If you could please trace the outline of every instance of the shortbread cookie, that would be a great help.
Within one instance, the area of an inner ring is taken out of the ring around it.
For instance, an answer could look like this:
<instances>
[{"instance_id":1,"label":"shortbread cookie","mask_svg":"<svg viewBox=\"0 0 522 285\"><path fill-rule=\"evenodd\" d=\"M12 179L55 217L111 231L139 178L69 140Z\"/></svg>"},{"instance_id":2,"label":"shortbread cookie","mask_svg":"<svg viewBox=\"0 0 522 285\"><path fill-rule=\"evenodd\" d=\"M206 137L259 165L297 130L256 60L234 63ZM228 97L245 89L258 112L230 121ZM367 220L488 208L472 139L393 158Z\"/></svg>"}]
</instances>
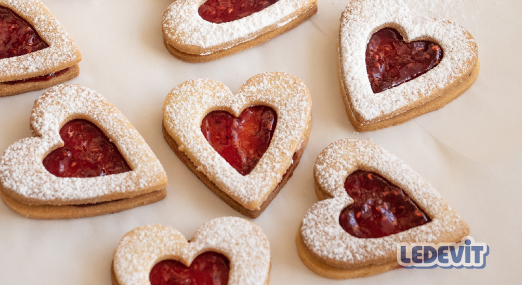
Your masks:
<instances>
[{"instance_id":1,"label":"shortbread cookie","mask_svg":"<svg viewBox=\"0 0 522 285\"><path fill-rule=\"evenodd\" d=\"M192 239L188 241L181 233L170 227L155 225L150 225L137 228L129 232L123 237L115 251L111 268L113 285L147 284L152 285L177 284L216 284L240 285L245 284L254 285L268 284L270 271L270 246L267 238L261 229L254 224L244 219L233 217L222 217L210 221L199 228ZM189 283L179 282L168 283L168 281L182 280Z\"/></svg>"},{"instance_id":2,"label":"shortbread cookie","mask_svg":"<svg viewBox=\"0 0 522 285\"><path fill-rule=\"evenodd\" d=\"M207 79L198 79L186 81L172 90L166 99L163 110L164 117L163 122L165 139L181 160L217 195L234 209L251 218L259 216L277 194L292 174L306 146L311 128L311 98L307 87L296 77L280 72L271 72L253 76L234 94L221 83Z\"/></svg>"},{"instance_id":3,"label":"shortbread cookie","mask_svg":"<svg viewBox=\"0 0 522 285\"><path fill-rule=\"evenodd\" d=\"M79 69L78 64L82 58L78 49L66 31L45 6L38 0L0 0L0 96L6 96L24 93L30 91L44 89L69 80L79 75Z\"/></svg>"},{"instance_id":4,"label":"shortbread cookie","mask_svg":"<svg viewBox=\"0 0 522 285\"><path fill-rule=\"evenodd\" d=\"M62 219L84 217L112 213L155 202L163 199L166 195L167 176L160 162L138 132L118 110L99 94L85 87L77 85L59 85L47 91L35 102L31 116L30 126L34 137L23 139L10 146L0 160L0 196L11 209L26 217L42 219Z\"/></svg>"},{"instance_id":5,"label":"shortbread cookie","mask_svg":"<svg viewBox=\"0 0 522 285\"><path fill-rule=\"evenodd\" d=\"M313 271L325 277L336 279L346 279L367 276L381 273L400 267L397 261L397 243L445 243L458 242L469 233L469 226L451 207L432 186L398 158L373 143L356 139L343 139L332 144L321 152L314 167L315 187L317 196L321 201L313 205L304 218L297 236L297 248L302 261Z\"/></svg>"},{"instance_id":6,"label":"shortbread cookie","mask_svg":"<svg viewBox=\"0 0 522 285\"><path fill-rule=\"evenodd\" d=\"M255 0L222 1L212 0L176 0L163 15L163 32L165 45L171 54L182 60L192 62L200 62L214 60L263 43L299 25L317 12L317 5L316 0L269 0L265 1Z\"/></svg>"},{"instance_id":7,"label":"shortbread cookie","mask_svg":"<svg viewBox=\"0 0 522 285\"><path fill-rule=\"evenodd\" d=\"M475 82L480 68L477 45L470 33L460 26L447 20L424 18L413 14L402 0L351 0L342 15L339 37L339 69L340 85L346 108L350 120L357 131L371 131L402 123L425 113L439 109L459 96Z\"/></svg>"}]
</instances>

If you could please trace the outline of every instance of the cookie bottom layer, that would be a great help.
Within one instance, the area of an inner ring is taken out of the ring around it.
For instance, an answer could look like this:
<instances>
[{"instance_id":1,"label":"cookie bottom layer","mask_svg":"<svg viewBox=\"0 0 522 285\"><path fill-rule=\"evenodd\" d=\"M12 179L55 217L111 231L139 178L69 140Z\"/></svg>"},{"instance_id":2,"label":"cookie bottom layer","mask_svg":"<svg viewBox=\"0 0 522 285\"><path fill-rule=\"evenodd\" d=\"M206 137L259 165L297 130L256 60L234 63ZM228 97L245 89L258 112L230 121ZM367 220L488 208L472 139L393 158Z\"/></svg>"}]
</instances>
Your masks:
<instances>
[{"instance_id":1,"label":"cookie bottom layer","mask_svg":"<svg viewBox=\"0 0 522 285\"><path fill-rule=\"evenodd\" d=\"M70 219L95 216L119 212L125 210L153 203L161 200L166 197L166 190L165 188L145 194L130 198L93 204L77 205L65 205L61 206L47 205L30 205L22 203L8 196L0 186L0 197L8 207L17 213L28 218L39 219Z\"/></svg>"},{"instance_id":2,"label":"cookie bottom layer","mask_svg":"<svg viewBox=\"0 0 522 285\"><path fill-rule=\"evenodd\" d=\"M294 28L312 16L317 12L317 5L314 6L281 27L275 29L266 33L264 33L253 39L239 44L227 49L222 50L218 50L209 54L202 55L183 52L177 49L168 43L166 39L164 39L164 43L168 51L178 59L189 62L204 62L218 59L261 44L269 40Z\"/></svg>"},{"instance_id":3,"label":"cookie bottom layer","mask_svg":"<svg viewBox=\"0 0 522 285\"><path fill-rule=\"evenodd\" d=\"M44 89L70 80L76 77L80 74L80 70L78 64L71 67L64 73L48 80L44 81L28 82L24 82L12 84L0 83L0 97L4 96L8 96L15 95L32 91Z\"/></svg>"},{"instance_id":4,"label":"cookie bottom layer","mask_svg":"<svg viewBox=\"0 0 522 285\"><path fill-rule=\"evenodd\" d=\"M349 96L345 91L342 81L342 75L340 71L338 72L341 92L344 100L346 110L349 118L356 131L361 132L372 131L400 124L426 113L440 109L464 93L477 79L480 69L480 63L477 59L476 65L471 70L471 72L460 81L453 84L441 90L436 98L419 106L383 119L376 119L368 121L363 120L359 115L353 112Z\"/></svg>"},{"instance_id":5,"label":"cookie bottom layer","mask_svg":"<svg viewBox=\"0 0 522 285\"><path fill-rule=\"evenodd\" d=\"M397 261L381 264L349 269L337 268L324 264L313 257L309 252L301 237L301 232L298 231L296 242L298 253L303 263L312 271L324 277L332 279L347 279L363 277L374 275L386 272L394 269L401 268Z\"/></svg>"},{"instance_id":6,"label":"cookie bottom layer","mask_svg":"<svg viewBox=\"0 0 522 285\"><path fill-rule=\"evenodd\" d=\"M305 148L308 141L308 137L304 140L299 149L293 156L293 162L283 176L281 181L262 204L261 203L260 209L256 210L248 209L244 207L227 194L221 190L211 181L208 178L205 174L197 170L196 167L188 157L181 151L179 151L179 146L175 141L168 133L163 124L162 126L163 134L166 141L171 148L185 165L215 194L235 210L244 215L250 218L256 218L263 212L284 186L292 175L294 170L299 163Z\"/></svg>"}]
</instances>

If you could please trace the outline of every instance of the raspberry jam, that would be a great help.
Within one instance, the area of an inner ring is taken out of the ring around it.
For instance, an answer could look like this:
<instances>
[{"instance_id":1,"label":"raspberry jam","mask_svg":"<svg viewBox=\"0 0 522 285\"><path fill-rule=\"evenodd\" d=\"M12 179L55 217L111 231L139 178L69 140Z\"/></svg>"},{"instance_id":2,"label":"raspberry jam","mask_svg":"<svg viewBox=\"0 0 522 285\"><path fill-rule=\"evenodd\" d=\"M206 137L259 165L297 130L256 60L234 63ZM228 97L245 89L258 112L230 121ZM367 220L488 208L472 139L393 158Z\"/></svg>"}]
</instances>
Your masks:
<instances>
[{"instance_id":1,"label":"raspberry jam","mask_svg":"<svg viewBox=\"0 0 522 285\"><path fill-rule=\"evenodd\" d=\"M13 81L2 82L2 84L8 84L12 85L20 83L33 82L43 81L47 81L58 76L65 74L69 69L70 68L65 68L67 69L62 70L52 73L40 76L33 77L31 78Z\"/></svg>"},{"instance_id":2,"label":"raspberry jam","mask_svg":"<svg viewBox=\"0 0 522 285\"><path fill-rule=\"evenodd\" d=\"M402 36L396 30L389 28L384 28L373 34L367 46L366 55L366 68L373 92L378 93L394 87L413 79L425 73L439 64L443 56L443 49L438 45L429 41L417 41L405 43Z\"/></svg>"},{"instance_id":3,"label":"raspberry jam","mask_svg":"<svg viewBox=\"0 0 522 285\"><path fill-rule=\"evenodd\" d=\"M47 43L43 41L31 25L26 21L10 9L5 7L0 6L0 59L18 56L26 54L49 47Z\"/></svg>"},{"instance_id":4,"label":"raspberry jam","mask_svg":"<svg viewBox=\"0 0 522 285\"><path fill-rule=\"evenodd\" d=\"M214 23L224 23L234 21L243 18L260 11L270 6L279 0L207 0L198 10L199 15L206 21Z\"/></svg>"},{"instance_id":5,"label":"raspberry jam","mask_svg":"<svg viewBox=\"0 0 522 285\"><path fill-rule=\"evenodd\" d=\"M188 267L178 261L170 260L165 260L158 263L152 268L149 277L151 285L224 285L228 284L229 274L230 268L229 261L224 255L213 252L205 252L196 257L190 266Z\"/></svg>"},{"instance_id":6,"label":"raspberry jam","mask_svg":"<svg viewBox=\"0 0 522 285\"><path fill-rule=\"evenodd\" d=\"M59 177L94 177L120 173L130 171L130 168L117 148L103 132L96 126L87 120L77 119L69 122L62 127L60 131L60 136L64 142L64 146L51 152L43 161L44 167L52 174Z\"/></svg>"},{"instance_id":7,"label":"raspberry jam","mask_svg":"<svg viewBox=\"0 0 522 285\"><path fill-rule=\"evenodd\" d=\"M208 114L202 121L201 130L203 134L212 147L233 167L242 175L246 175L251 172L268 148L270 144L277 122L277 114L272 108L264 106L254 106L246 109L241 113L239 117L233 117L230 113L223 111L214 111Z\"/></svg>"},{"instance_id":8,"label":"raspberry jam","mask_svg":"<svg viewBox=\"0 0 522 285\"><path fill-rule=\"evenodd\" d=\"M347 232L352 235L359 238L377 238L392 235L430 222L431 220L406 194L402 189L392 184L380 175L370 172L358 170L349 175L345 182L345 188L349 196L354 199L354 203L343 210L339 218L341 227Z\"/></svg>"}]
</instances>

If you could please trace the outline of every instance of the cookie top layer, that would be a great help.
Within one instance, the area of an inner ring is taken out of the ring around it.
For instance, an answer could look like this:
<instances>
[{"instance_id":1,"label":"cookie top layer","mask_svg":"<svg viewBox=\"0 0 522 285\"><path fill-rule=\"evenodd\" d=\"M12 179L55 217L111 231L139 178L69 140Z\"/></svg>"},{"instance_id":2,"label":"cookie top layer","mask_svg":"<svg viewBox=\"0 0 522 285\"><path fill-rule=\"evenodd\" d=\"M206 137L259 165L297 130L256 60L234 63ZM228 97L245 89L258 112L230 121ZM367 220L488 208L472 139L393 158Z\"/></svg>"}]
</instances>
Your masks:
<instances>
[{"instance_id":1,"label":"cookie top layer","mask_svg":"<svg viewBox=\"0 0 522 285\"><path fill-rule=\"evenodd\" d=\"M246 41L253 39L259 35L283 26L292 20L298 17L316 4L316 0L281 0L274 4L262 10L244 18L230 22L217 24L206 21L198 14L198 8L207 0L177 0L169 6L168 10L164 13L163 22L163 31L166 41L175 48L183 52L202 55L209 54L219 50L227 49Z\"/></svg>"},{"instance_id":2,"label":"cookie top layer","mask_svg":"<svg viewBox=\"0 0 522 285\"><path fill-rule=\"evenodd\" d=\"M230 261L229 284L267 284L270 270L270 246L267 238L259 227L244 219L233 217L225 217L215 219L201 226L196 232L191 240L187 241L182 234L173 228L157 225L150 225L137 228L129 232L123 237L114 253L114 263L113 267L116 278L121 285L141 284L150 284L149 274L153 266L160 261L170 259L177 260L188 266L196 256L204 252L213 251L225 255Z\"/></svg>"},{"instance_id":3,"label":"cookie top layer","mask_svg":"<svg viewBox=\"0 0 522 285\"><path fill-rule=\"evenodd\" d=\"M342 268L350 268L390 262L396 259L396 245L401 242L456 242L469 233L469 228L466 223L448 204L432 186L398 158L377 145L366 141L355 139L344 139L333 143L321 152L314 167L314 176L320 191L330 197L313 205L302 220L301 235L306 246L314 257L331 266ZM354 237L342 229L339 223L339 217L342 210L353 203L353 199L349 197L344 187L345 181L349 174L358 169L377 173L401 189L433 220L428 223L399 233L384 237L363 239Z\"/></svg>"},{"instance_id":4,"label":"cookie top layer","mask_svg":"<svg viewBox=\"0 0 522 285\"><path fill-rule=\"evenodd\" d=\"M78 48L64 28L45 6L38 0L0 0L0 5L11 9L21 17L31 24L38 34L50 47L20 56L7 58L0 60L0 82L13 81L20 80L54 72L70 67L81 61L81 55Z\"/></svg>"},{"instance_id":5,"label":"cookie top layer","mask_svg":"<svg viewBox=\"0 0 522 285\"><path fill-rule=\"evenodd\" d=\"M311 97L307 88L302 81L291 75L280 72L271 72L257 75L249 79L235 95L221 83L207 79L198 79L186 81L173 89L166 98L163 110L164 118L163 123L170 136L174 139L179 146L179 150L184 152L196 166L198 171L202 172L223 191L247 209L257 210L281 180L284 174L292 163L292 156L300 148L301 144L308 135L311 127ZM258 105L269 106L277 112L277 125L269 147L252 172L245 176L241 175L222 157L218 154L206 140L201 131L201 123L204 117L212 111L221 110L229 112L235 116L239 115L245 108Z\"/></svg>"},{"instance_id":6,"label":"cookie top layer","mask_svg":"<svg viewBox=\"0 0 522 285\"><path fill-rule=\"evenodd\" d=\"M124 116L124 115L99 94L92 90L82 86L64 84L51 88L35 101L31 117L30 127L35 137L23 139L10 146L0 160L0 184L6 194L26 204L66 205L95 203L133 197L164 188L167 183L166 174L161 164L139 133ZM61 178L53 175L45 169L42 162L45 156L53 150L63 146L63 142L59 134L60 129L64 124L73 119L85 119L93 123L102 130L117 147L133 171L112 175L87 178Z\"/></svg>"},{"instance_id":7,"label":"cookie top layer","mask_svg":"<svg viewBox=\"0 0 522 285\"><path fill-rule=\"evenodd\" d=\"M431 19L413 14L402 0L351 0L342 15L339 39L340 68L342 85L349 97L353 110L364 120L379 120L406 111L411 104L418 104L432 100L439 95L440 91L454 83L471 72L478 59L478 48L474 39L464 28L450 21L439 19ZM375 32L386 27L397 29L406 41L427 40L435 42L443 48L444 56L439 64L431 70L415 79L374 95L369 81L365 61L367 45L370 38Z\"/></svg>"}]
</instances>

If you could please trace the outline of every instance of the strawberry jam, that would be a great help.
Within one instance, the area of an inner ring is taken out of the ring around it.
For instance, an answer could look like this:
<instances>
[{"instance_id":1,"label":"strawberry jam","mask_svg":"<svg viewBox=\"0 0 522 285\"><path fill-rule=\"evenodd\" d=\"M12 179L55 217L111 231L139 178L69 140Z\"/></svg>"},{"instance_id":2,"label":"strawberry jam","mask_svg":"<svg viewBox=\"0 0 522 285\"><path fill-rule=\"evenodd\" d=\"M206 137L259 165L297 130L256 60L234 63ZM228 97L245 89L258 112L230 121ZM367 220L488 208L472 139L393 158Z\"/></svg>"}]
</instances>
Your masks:
<instances>
[{"instance_id":1,"label":"strawberry jam","mask_svg":"<svg viewBox=\"0 0 522 285\"><path fill-rule=\"evenodd\" d=\"M207 0L198 10L199 15L206 21L214 23L224 23L234 21L243 18L260 11L270 6L279 0Z\"/></svg>"},{"instance_id":2,"label":"strawberry jam","mask_svg":"<svg viewBox=\"0 0 522 285\"><path fill-rule=\"evenodd\" d=\"M242 175L246 175L251 172L268 148L270 144L277 122L277 114L272 108L264 106L254 106L246 109L241 113L239 117L233 117L230 113L223 111L214 111L208 114L202 121L201 130L203 134L212 147L233 167Z\"/></svg>"},{"instance_id":3,"label":"strawberry jam","mask_svg":"<svg viewBox=\"0 0 522 285\"><path fill-rule=\"evenodd\" d=\"M12 85L20 83L33 82L43 81L47 81L58 76L65 74L69 69L70 68L65 68L67 69L62 70L52 73L40 76L33 77L31 78L13 81L1 82L4 84L8 84Z\"/></svg>"},{"instance_id":4,"label":"strawberry jam","mask_svg":"<svg viewBox=\"0 0 522 285\"><path fill-rule=\"evenodd\" d=\"M64 142L64 146L51 152L43 161L44 167L52 174L59 177L94 177L120 173L130 171L130 168L117 148L103 132L96 126L90 122L82 119L77 119L69 122L62 127L60 131L60 136Z\"/></svg>"},{"instance_id":5,"label":"strawberry jam","mask_svg":"<svg viewBox=\"0 0 522 285\"><path fill-rule=\"evenodd\" d=\"M349 175L345 182L345 188L349 196L354 199L354 203L349 206L342 211L339 219L341 227L347 232L352 235L359 238L377 238L392 235L430 222L431 220L406 194L402 189L392 184L380 175L370 172L358 170Z\"/></svg>"},{"instance_id":6,"label":"strawberry jam","mask_svg":"<svg viewBox=\"0 0 522 285\"><path fill-rule=\"evenodd\" d=\"M0 59L1 59L23 55L46 48L48 47L47 43L43 41L31 25L25 20L8 8L0 6Z\"/></svg>"},{"instance_id":7,"label":"strawberry jam","mask_svg":"<svg viewBox=\"0 0 522 285\"><path fill-rule=\"evenodd\" d=\"M229 274L230 268L229 261L224 255L213 252L205 252L195 258L189 268L179 261L169 260L165 260L158 263L152 268L149 277L151 285L224 285L228 284Z\"/></svg>"},{"instance_id":8,"label":"strawberry jam","mask_svg":"<svg viewBox=\"0 0 522 285\"><path fill-rule=\"evenodd\" d=\"M425 73L439 64L443 56L443 51L439 45L429 41L417 41L405 43L402 36L396 30L389 28L384 28L373 34L367 46L366 55L366 68L373 92L378 93L394 87L413 79Z\"/></svg>"}]
</instances>

